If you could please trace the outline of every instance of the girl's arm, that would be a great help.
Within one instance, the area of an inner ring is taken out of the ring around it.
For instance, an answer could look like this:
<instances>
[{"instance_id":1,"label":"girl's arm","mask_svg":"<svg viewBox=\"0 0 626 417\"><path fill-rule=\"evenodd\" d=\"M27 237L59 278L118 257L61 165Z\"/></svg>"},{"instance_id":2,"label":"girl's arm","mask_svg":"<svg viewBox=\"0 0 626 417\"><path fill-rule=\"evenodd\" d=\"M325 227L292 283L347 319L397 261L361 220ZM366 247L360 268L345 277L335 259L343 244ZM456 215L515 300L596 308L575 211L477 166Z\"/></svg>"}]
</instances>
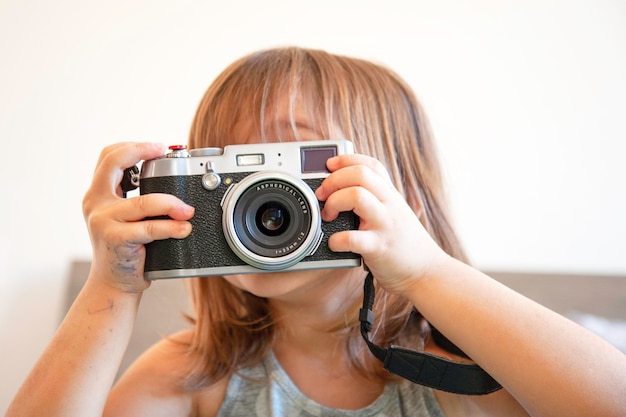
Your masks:
<instances>
[{"instance_id":1,"label":"girl's arm","mask_svg":"<svg viewBox=\"0 0 626 417\"><path fill-rule=\"evenodd\" d=\"M93 253L92 267L87 281L51 342L29 375L10 406L6 417L34 415L59 416L102 416L104 405L130 338L142 292L150 285L143 277L145 254L144 244L157 239L186 237L192 228L187 221L193 214L193 209L172 196L155 194L128 199L122 198L120 184L124 170L142 159L151 159L163 154L163 145L131 143L123 143L106 148L100 156L91 186L84 198L83 208L92 241ZM158 220L140 221L147 217L167 215L173 220Z\"/></svg>"},{"instance_id":2,"label":"girl's arm","mask_svg":"<svg viewBox=\"0 0 626 417\"><path fill-rule=\"evenodd\" d=\"M20 389L8 410L7 417L44 415L51 416L101 416L108 393L113 382L130 337L140 299L142 293L127 293L91 278L87 281L52 340Z\"/></svg>"},{"instance_id":3,"label":"girl's arm","mask_svg":"<svg viewBox=\"0 0 626 417\"><path fill-rule=\"evenodd\" d=\"M580 416L596 415L617 417L626 415L626 356L602 339L560 315L526 298L476 270L451 257L418 280L405 294L425 317L498 381L532 416L552 416L557 415ZM483 406L488 403L488 397L465 398Z\"/></svg>"},{"instance_id":4,"label":"girl's arm","mask_svg":"<svg viewBox=\"0 0 626 417\"><path fill-rule=\"evenodd\" d=\"M329 238L331 250L359 253L377 281L389 292L404 295L412 302L424 317L496 379L530 414L536 416L626 416L626 356L603 340L574 323L526 298L476 270L444 253L426 231L417 217L394 187L381 163L364 155L344 155L330 159L327 164L331 173L316 191L317 198L326 202L322 214L324 220L331 221L342 211L354 211L360 218L359 231L340 231ZM493 409L505 396L496 394L480 398L463 397L462 402L470 401L482 409Z\"/></svg>"}]
</instances>

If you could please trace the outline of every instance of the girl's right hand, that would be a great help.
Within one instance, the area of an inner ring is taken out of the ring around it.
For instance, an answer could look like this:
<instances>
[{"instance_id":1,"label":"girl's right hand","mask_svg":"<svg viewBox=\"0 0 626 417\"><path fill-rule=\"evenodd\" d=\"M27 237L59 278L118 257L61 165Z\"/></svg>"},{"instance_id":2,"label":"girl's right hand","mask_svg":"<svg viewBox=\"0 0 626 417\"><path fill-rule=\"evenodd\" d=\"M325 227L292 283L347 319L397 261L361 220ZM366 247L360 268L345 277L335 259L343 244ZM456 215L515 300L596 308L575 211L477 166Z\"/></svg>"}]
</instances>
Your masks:
<instances>
[{"instance_id":1,"label":"girl's right hand","mask_svg":"<svg viewBox=\"0 0 626 417\"><path fill-rule=\"evenodd\" d=\"M188 221L194 214L194 208L186 204L174 196L167 194L149 194L126 199L122 197L121 182L124 170L135 165L141 160L147 160L162 156L165 150L163 144L143 143L119 143L105 148L99 157L91 185L83 200L83 211L91 239L93 251L91 278L102 280L106 283L127 292L141 292L149 286L149 281L144 278L145 244L161 239L187 237L191 231L191 225ZM172 219L144 220L146 217L168 216Z\"/></svg>"}]
</instances>

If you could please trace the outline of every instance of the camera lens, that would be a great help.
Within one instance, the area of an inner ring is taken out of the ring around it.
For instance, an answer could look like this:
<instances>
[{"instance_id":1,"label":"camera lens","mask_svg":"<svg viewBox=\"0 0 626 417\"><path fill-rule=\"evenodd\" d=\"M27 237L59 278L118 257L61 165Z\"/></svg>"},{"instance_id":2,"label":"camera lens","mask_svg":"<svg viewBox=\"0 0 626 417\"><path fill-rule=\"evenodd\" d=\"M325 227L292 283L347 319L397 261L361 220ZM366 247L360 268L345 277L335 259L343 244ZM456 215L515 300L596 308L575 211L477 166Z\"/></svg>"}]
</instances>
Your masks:
<instances>
[{"instance_id":1,"label":"camera lens","mask_svg":"<svg viewBox=\"0 0 626 417\"><path fill-rule=\"evenodd\" d=\"M260 269L279 270L293 265L316 250L321 240L321 220L319 212L319 206L312 189L303 181L285 173L273 172L259 172L245 178L228 191L222 203L223 211L223 228L227 243L236 255L247 263Z\"/></svg>"},{"instance_id":2,"label":"camera lens","mask_svg":"<svg viewBox=\"0 0 626 417\"><path fill-rule=\"evenodd\" d=\"M284 256L296 250L310 231L311 222L310 213L310 206L305 200L301 192L288 183L274 179L269 179L255 184L242 193L235 205L233 224L237 237L246 248L257 255L269 257L279 257Z\"/></svg>"},{"instance_id":3,"label":"camera lens","mask_svg":"<svg viewBox=\"0 0 626 417\"><path fill-rule=\"evenodd\" d=\"M257 212L256 220L258 229L269 236L276 236L282 234L289 226L289 222L290 218L288 210L281 204L276 202L272 202L263 204Z\"/></svg>"}]
</instances>

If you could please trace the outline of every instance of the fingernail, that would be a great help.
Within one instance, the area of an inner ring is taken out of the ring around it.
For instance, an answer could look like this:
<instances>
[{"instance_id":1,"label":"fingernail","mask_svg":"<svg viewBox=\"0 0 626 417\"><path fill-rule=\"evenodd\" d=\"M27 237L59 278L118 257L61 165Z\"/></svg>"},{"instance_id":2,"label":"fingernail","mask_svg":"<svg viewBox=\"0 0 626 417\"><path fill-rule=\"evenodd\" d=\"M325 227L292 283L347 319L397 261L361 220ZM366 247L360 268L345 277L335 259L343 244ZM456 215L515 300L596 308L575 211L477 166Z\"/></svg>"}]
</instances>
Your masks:
<instances>
[{"instance_id":1,"label":"fingernail","mask_svg":"<svg viewBox=\"0 0 626 417\"><path fill-rule=\"evenodd\" d=\"M192 231L192 225L188 222L183 222L185 223L181 223L179 236L182 238L187 237Z\"/></svg>"},{"instance_id":2,"label":"fingernail","mask_svg":"<svg viewBox=\"0 0 626 417\"><path fill-rule=\"evenodd\" d=\"M323 196L322 186L321 185L316 189L315 194L319 201L320 200L321 200Z\"/></svg>"},{"instance_id":3,"label":"fingernail","mask_svg":"<svg viewBox=\"0 0 626 417\"><path fill-rule=\"evenodd\" d=\"M326 166L331 170L332 170L331 168L336 165L338 156L336 156L329 158L326 162Z\"/></svg>"}]
</instances>

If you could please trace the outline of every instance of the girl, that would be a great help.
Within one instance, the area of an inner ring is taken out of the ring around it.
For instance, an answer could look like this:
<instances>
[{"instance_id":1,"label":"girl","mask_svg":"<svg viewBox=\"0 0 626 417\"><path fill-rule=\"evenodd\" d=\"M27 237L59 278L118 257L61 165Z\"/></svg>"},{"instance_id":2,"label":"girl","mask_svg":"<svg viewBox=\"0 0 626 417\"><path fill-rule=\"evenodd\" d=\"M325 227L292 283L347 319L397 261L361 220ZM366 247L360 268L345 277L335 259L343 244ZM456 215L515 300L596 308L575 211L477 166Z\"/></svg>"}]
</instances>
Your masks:
<instances>
[{"instance_id":1,"label":"girl","mask_svg":"<svg viewBox=\"0 0 626 417\"><path fill-rule=\"evenodd\" d=\"M191 129L189 147L223 147L228 144L346 138L354 143L356 153L328 159L329 174L315 194L324 203L322 219L331 222L340 212L353 211L360 219L359 229L334 233L327 242L332 250L358 252L376 280L375 323L371 333L376 344L386 347L393 344L450 356L433 342L425 318L505 388L486 396L464 396L433 390L393 376L372 356L360 336L358 319L365 271L359 268L270 273L189 279L194 309L193 327L165 339L144 353L111 390L115 375L130 336L141 295L150 283L143 278L145 244L158 239L187 237L195 209L170 195L152 194L129 199L121 199L120 183L124 169L142 160L162 156L163 146L145 143L120 143L104 149L98 162L92 185L84 197L84 213L93 244L93 262L88 280L51 343L17 395L7 416L264 416L268 415L337 416L585 415L626 416L626 360L623 354L582 328L505 287L470 267L446 212L441 176L434 145L424 114L409 87L390 70L367 61L298 48L284 48L253 53L230 65L212 84L201 101ZM167 214L170 220L143 220Z\"/></svg>"}]
</instances>

